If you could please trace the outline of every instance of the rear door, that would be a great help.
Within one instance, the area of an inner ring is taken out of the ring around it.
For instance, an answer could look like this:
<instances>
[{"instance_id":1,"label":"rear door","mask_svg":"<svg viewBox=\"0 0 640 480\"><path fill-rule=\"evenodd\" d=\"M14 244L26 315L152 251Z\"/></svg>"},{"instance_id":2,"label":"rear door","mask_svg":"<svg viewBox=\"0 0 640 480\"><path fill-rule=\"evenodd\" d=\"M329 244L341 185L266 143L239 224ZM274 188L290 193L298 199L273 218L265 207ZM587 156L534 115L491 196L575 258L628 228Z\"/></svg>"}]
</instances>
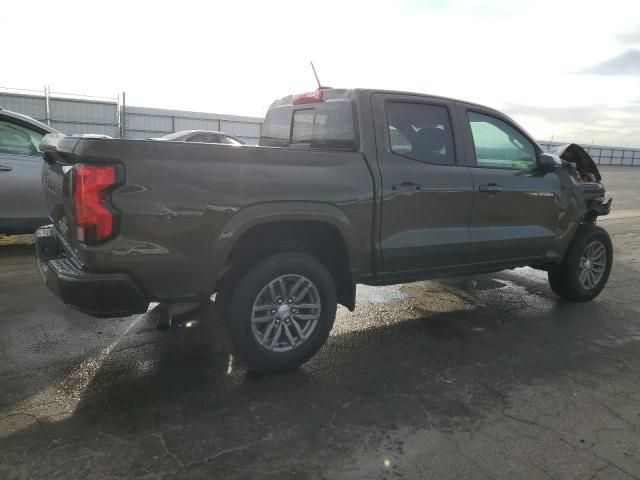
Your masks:
<instances>
[{"instance_id":1,"label":"rear door","mask_svg":"<svg viewBox=\"0 0 640 480\"><path fill-rule=\"evenodd\" d=\"M460 106L459 114L470 148L466 148L474 185L474 199L470 227L472 245L470 254L472 262L513 262L523 259L545 256L552 248L561 213L561 185L559 177L554 173L543 174L537 168L537 159L540 149L531 138L506 117L486 109Z\"/></svg>"},{"instance_id":2,"label":"rear door","mask_svg":"<svg viewBox=\"0 0 640 480\"><path fill-rule=\"evenodd\" d=\"M47 211L41 181L41 173L43 161L42 154L38 149L43 134L21 125L16 124L7 119L0 119L0 224L0 228L10 228L14 226L19 229L21 224L30 227L47 219Z\"/></svg>"},{"instance_id":3,"label":"rear door","mask_svg":"<svg viewBox=\"0 0 640 480\"><path fill-rule=\"evenodd\" d=\"M473 195L473 182L468 168L463 162L462 143L455 131L453 104L445 100L409 95L380 93L372 96L376 132L378 161L382 179L382 199L380 233L383 258L383 272L390 273L448 268L466 263L470 246L469 221Z\"/></svg>"}]
</instances>

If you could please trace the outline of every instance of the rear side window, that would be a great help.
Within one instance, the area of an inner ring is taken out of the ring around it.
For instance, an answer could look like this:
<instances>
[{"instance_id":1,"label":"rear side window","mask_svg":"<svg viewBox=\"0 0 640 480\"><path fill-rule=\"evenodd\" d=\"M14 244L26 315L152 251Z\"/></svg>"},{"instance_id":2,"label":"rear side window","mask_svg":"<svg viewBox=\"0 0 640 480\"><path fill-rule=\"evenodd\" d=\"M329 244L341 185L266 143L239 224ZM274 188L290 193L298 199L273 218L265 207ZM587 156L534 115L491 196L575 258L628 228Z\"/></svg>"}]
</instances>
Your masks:
<instances>
[{"instance_id":1,"label":"rear side window","mask_svg":"<svg viewBox=\"0 0 640 480\"><path fill-rule=\"evenodd\" d=\"M311 148L318 149L328 149L351 150L356 148L353 110L350 101L334 101L308 105L294 110L293 106L278 107L269 111L265 119L261 136L260 145L286 147L292 145L307 145Z\"/></svg>"},{"instance_id":2,"label":"rear side window","mask_svg":"<svg viewBox=\"0 0 640 480\"><path fill-rule=\"evenodd\" d=\"M386 107L391 152L411 159L428 163L447 164L455 164L455 155L450 121L447 107L417 103L399 102L387 102Z\"/></svg>"}]
</instances>

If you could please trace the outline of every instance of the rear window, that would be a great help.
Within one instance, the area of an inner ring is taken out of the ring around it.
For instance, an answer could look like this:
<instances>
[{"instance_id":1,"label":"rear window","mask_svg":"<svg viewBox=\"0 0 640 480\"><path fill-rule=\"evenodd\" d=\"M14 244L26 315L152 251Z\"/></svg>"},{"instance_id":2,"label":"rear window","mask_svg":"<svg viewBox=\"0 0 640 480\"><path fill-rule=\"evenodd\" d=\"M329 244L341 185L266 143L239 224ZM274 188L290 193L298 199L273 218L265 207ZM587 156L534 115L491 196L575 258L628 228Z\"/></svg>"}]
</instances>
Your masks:
<instances>
[{"instance_id":1,"label":"rear window","mask_svg":"<svg viewBox=\"0 0 640 480\"><path fill-rule=\"evenodd\" d=\"M291 138L291 143L311 143L313 136L314 125L315 119L315 109L306 109L304 110L298 110L294 111Z\"/></svg>"},{"instance_id":2,"label":"rear window","mask_svg":"<svg viewBox=\"0 0 640 480\"><path fill-rule=\"evenodd\" d=\"M260 145L267 146L272 146L279 147L288 146L290 140L292 107L280 107L278 108L270 109L267 114L263 123L261 132Z\"/></svg>"},{"instance_id":3,"label":"rear window","mask_svg":"<svg viewBox=\"0 0 640 480\"><path fill-rule=\"evenodd\" d=\"M299 107L287 106L273 108L268 112L264 122L260 141L260 145L264 146L287 147L292 145L299 146L309 146L310 148L352 150L356 148L353 112L350 101L333 101Z\"/></svg>"}]
</instances>

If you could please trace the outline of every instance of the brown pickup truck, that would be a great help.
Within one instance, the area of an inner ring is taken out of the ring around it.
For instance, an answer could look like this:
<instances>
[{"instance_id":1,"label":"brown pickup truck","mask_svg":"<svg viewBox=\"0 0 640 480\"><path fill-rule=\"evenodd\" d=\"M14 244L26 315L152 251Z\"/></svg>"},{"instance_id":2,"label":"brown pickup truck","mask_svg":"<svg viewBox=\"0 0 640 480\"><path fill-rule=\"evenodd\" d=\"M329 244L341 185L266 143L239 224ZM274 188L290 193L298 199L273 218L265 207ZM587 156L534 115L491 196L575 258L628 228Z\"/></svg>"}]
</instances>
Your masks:
<instances>
[{"instance_id":1,"label":"brown pickup truck","mask_svg":"<svg viewBox=\"0 0 640 480\"><path fill-rule=\"evenodd\" d=\"M358 89L321 89L309 93L285 97L273 103L265 118L259 147L151 141L46 136L41 147L46 152L42 177L52 224L37 231L38 260L48 287L66 303L94 316L111 317L145 312L150 302L171 304L203 301L217 291L235 353L251 370L280 371L297 367L315 354L330 334L338 303L354 309L356 284L382 285L525 266L547 270L552 291L571 301L587 301L597 296L607 282L612 262L612 245L607 233L595 225L596 217L610 212L598 169L583 149L571 143L555 154L544 153L531 136L506 115L473 103L412 93Z\"/></svg>"}]
</instances>

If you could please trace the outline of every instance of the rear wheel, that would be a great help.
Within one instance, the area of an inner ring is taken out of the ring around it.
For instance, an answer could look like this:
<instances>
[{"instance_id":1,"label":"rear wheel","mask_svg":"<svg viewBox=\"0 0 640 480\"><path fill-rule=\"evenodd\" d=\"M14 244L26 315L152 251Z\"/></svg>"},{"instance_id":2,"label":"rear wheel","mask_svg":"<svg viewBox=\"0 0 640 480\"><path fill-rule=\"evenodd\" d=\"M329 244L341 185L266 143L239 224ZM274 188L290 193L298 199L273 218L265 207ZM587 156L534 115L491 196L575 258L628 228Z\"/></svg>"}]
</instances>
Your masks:
<instances>
[{"instance_id":1,"label":"rear wheel","mask_svg":"<svg viewBox=\"0 0 640 480\"><path fill-rule=\"evenodd\" d=\"M548 276L550 285L555 294L572 301L583 302L591 300L597 296L605 286L611 272L613 248L609 235L604 229L591 224L584 224L579 227L562 263L549 269Z\"/></svg>"},{"instance_id":2,"label":"rear wheel","mask_svg":"<svg viewBox=\"0 0 640 480\"><path fill-rule=\"evenodd\" d=\"M299 252L286 252L274 255L261 261L247 272L224 297L228 299L225 306L229 335L234 353L251 371L274 372L291 370L308 361L321 347L326 340L333 325L337 306L336 289L332 275L323 264L308 254Z\"/></svg>"}]
</instances>

